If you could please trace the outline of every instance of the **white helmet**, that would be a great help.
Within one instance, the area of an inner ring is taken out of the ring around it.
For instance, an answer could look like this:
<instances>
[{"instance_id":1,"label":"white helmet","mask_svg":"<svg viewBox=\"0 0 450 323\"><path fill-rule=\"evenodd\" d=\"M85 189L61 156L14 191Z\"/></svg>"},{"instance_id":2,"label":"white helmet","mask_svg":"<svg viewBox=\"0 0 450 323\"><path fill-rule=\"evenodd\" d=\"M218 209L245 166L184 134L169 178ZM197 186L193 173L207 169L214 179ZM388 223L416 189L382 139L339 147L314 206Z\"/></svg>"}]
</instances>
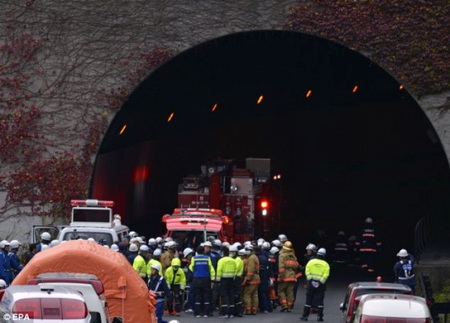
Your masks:
<instances>
[{"instance_id":1,"label":"white helmet","mask_svg":"<svg viewBox=\"0 0 450 323\"><path fill-rule=\"evenodd\" d=\"M373 219L370 217L368 217L365 219L365 223L371 223L369 224L373 223Z\"/></svg>"},{"instance_id":2,"label":"white helmet","mask_svg":"<svg viewBox=\"0 0 450 323\"><path fill-rule=\"evenodd\" d=\"M171 237L165 237L163 241L166 242L174 241L173 240L173 238Z\"/></svg>"},{"instance_id":3,"label":"white helmet","mask_svg":"<svg viewBox=\"0 0 450 323\"><path fill-rule=\"evenodd\" d=\"M401 249L397 254L398 257L402 257L403 258L408 257L408 253L406 249Z\"/></svg>"},{"instance_id":4,"label":"white helmet","mask_svg":"<svg viewBox=\"0 0 450 323\"><path fill-rule=\"evenodd\" d=\"M262 249L267 250L271 249L270 248L270 243L268 241L264 241L262 244Z\"/></svg>"},{"instance_id":5,"label":"white helmet","mask_svg":"<svg viewBox=\"0 0 450 323\"><path fill-rule=\"evenodd\" d=\"M56 239L55 239L51 241L50 246L51 247L53 247L60 244L60 241Z\"/></svg>"},{"instance_id":6,"label":"white helmet","mask_svg":"<svg viewBox=\"0 0 450 323\"><path fill-rule=\"evenodd\" d=\"M50 233L46 232L43 232L40 237L41 237L41 240L49 241L51 240L51 236Z\"/></svg>"},{"instance_id":7,"label":"white helmet","mask_svg":"<svg viewBox=\"0 0 450 323\"><path fill-rule=\"evenodd\" d=\"M10 246L10 245L9 241L5 240L2 240L0 243L0 249L4 249L6 246Z\"/></svg>"},{"instance_id":8,"label":"white helmet","mask_svg":"<svg viewBox=\"0 0 450 323\"><path fill-rule=\"evenodd\" d=\"M130 252L137 252L138 250L138 246L135 244L130 244L129 249Z\"/></svg>"},{"instance_id":9,"label":"white helmet","mask_svg":"<svg viewBox=\"0 0 450 323\"><path fill-rule=\"evenodd\" d=\"M112 244L110 249L117 252L119 251L119 248L117 244Z\"/></svg>"},{"instance_id":10,"label":"white helmet","mask_svg":"<svg viewBox=\"0 0 450 323\"><path fill-rule=\"evenodd\" d=\"M279 239L281 243L283 243L288 240L287 236L284 234L279 234L278 239L278 241Z\"/></svg>"},{"instance_id":11,"label":"white helmet","mask_svg":"<svg viewBox=\"0 0 450 323\"><path fill-rule=\"evenodd\" d=\"M149 246L153 246L157 245L157 242L155 238L150 238L148 242Z\"/></svg>"},{"instance_id":12,"label":"white helmet","mask_svg":"<svg viewBox=\"0 0 450 323\"><path fill-rule=\"evenodd\" d=\"M238 246L233 245L231 247L230 245L229 251L232 252L237 252L240 250L236 247Z\"/></svg>"},{"instance_id":13,"label":"white helmet","mask_svg":"<svg viewBox=\"0 0 450 323\"><path fill-rule=\"evenodd\" d=\"M157 244L161 244L163 240L161 237L159 237L155 238L155 239L157 243Z\"/></svg>"},{"instance_id":14,"label":"white helmet","mask_svg":"<svg viewBox=\"0 0 450 323\"><path fill-rule=\"evenodd\" d=\"M17 240L11 240L10 243L10 248L13 249L18 249L21 245L21 243Z\"/></svg>"},{"instance_id":15,"label":"white helmet","mask_svg":"<svg viewBox=\"0 0 450 323\"><path fill-rule=\"evenodd\" d=\"M280 240L277 239L272 241L272 245L278 248L282 247L282 244Z\"/></svg>"},{"instance_id":16,"label":"white helmet","mask_svg":"<svg viewBox=\"0 0 450 323\"><path fill-rule=\"evenodd\" d=\"M222 243L220 239L215 239L214 242L214 246L219 247L223 246L222 245Z\"/></svg>"},{"instance_id":17,"label":"white helmet","mask_svg":"<svg viewBox=\"0 0 450 323\"><path fill-rule=\"evenodd\" d=\"M222 246L224 246L228 248L230 248L230 246L231 246L229 242L226 241L222 243Z\"/></svg>"},{"instance_id":18,"label":"white helmet","mask_svg":"<svg viewBox=\"0 0 450 323\"><path fill-rule=\"evenodd\" d=\"M129 234L130 237L133 238L137 237L138 235L138 233L134 231L130 231Z\"/></svg>"},{"instance_id":19,"label":"white helmet","mask_svg":"<svg viewBox=\"0 0 450 323\"><path fill-rule=\"evenodd\" d=\"M161 269L159 265L155 263L156 264L152 264L151 267L151 268L156 269L159 273Z\"/></svg>"},{"instance_id":20,"label":"white helmet","mask_svg":"<svg viewBox=\"0 0 450 323\"><path fill-rule=\"evenodd\" d=\"M306 246L306 250L310 250L315 252L317 250L317 246L314 244L311 243Z\"/></svg>"},{"instance_id":21,"label":"white helmet","mask_svg":"<svg viewBox=\"0 0 450 323\"><path fill-rule=\"evenodd\" d=\"M49 245L43 244L41 247L41 251L43 251L49 248Z\"/></svg>"},{"instance_id":22,"label":"white helmet","mask_svg":"<svg viewBox=\"0 0 450 323\"><path fill-rule=\"evenodd\" d=\"M154 256L161 256L162 252L160 248L158 248L154 250L153 255Z\"/></svg>"},{"instance_id":23,"label":"white helmet","mask_svg":"<svg viewBox=\"0 0 450 323\"><path fill-rule=\"evenodd\" d=\"M320 255L325 256L326 254L326 250L325 248L321 248L317 251L317 255Z\"/></svg>"},{"instance_id":24,"label":"white helmet","mask_svg":"<svg viewBox=\"0 0 450 323\"><path fill-rule=\"evenodd\" d=\"M263 244L265 240L263 238L259 238L257 241L257 244L259 247L263 245L261 244Z\"/></svg>"},{"instance_id":25,"label":"white helmet","mask_svg":"<svg viewBox=\"0 0 450 323\"><path fill-rule=\"evenodd\" d=\"M275 254L279 252L279 249L276 247L272 247L269 252L274 255Z\"/></svg>"},{"instance_id":26,"label":"white helmet","mask_svg":"<svg viewBox=\"0 0 450 323\"><path fill-rule=\"evenodd\" d=\"M90 237L86 240L92 242L96 242L96 240L92 237Z\"/></svg>"},{"instance_id":27,"label":"white helmet","mask_svg":"<svg viewBox=\"0 0 450 323\"><path fill-rule=\"evenodd\" d=\"M145 252L147 252L151 249L146 245L141 245L139 248L140 251Z\"/></svg>"},{"instance_id":28,"label":"white helmet","mask_svg":"<svg viewBox=\"0 0 450 323\"><path fill-rule=\"evenodd\" d=\"M190 254L194 252L194 250L190 248L185 248L183 252L183 257L185 257L185 258Z\"/></svg>"},{"instance_id":29,"label":"white helmet","mask_svg":"<svg viewBox=\"0 0 450 323\"><path fill-rule=\"evenodd\" d=\"M0 290L3 289L5 289L7 286L6 282L2 279L0 279Z\"/></svg>"}]
</instances>

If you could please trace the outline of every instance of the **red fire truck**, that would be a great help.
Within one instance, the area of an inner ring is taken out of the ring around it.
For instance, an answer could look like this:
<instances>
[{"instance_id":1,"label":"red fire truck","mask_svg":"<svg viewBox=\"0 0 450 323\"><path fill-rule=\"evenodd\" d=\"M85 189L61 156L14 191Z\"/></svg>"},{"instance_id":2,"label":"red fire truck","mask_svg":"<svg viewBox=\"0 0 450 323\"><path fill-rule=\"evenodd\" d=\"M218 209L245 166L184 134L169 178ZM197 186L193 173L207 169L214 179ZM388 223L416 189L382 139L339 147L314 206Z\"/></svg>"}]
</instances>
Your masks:
<instances>
[{"instance_id":1,"label":"red fire truck","mask_svg":"<svg viewBox=\"0 0 450 323\"><path fill-rule=\"evenodd\" d=\"M201 174L185 177L178 189L178 206L171 215L167 214L162 219L167 228L167 234L185 245L187 240L189 245L197 245L191 241L204 240L211 235L223 241L245 241L259 237L263 237L269 234L269 229L274 223L278 223L279 214L271 209L271 204L274 200L270 191L270 159L248 158L241 162L233 160L217 160L201 165Z\"/></svg>"}]
</instances>

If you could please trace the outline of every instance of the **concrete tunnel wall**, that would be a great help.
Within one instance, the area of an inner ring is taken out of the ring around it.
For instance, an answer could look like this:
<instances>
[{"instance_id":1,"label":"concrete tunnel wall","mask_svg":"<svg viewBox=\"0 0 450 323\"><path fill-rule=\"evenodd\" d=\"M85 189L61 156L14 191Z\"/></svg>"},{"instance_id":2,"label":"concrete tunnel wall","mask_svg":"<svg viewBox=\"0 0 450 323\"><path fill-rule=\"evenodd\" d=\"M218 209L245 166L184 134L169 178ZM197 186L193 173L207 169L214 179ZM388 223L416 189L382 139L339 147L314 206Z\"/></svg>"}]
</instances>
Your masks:
<instances>
[{"instance_id":1,"label":"concrete tunnel wall","mask_svg":"<svg viewBox=\"0 0 450 323\"><path fill-rule=\"evenodd\" d=\"M330 236L343 229L349 234L355 233L366 216L371 216L384 231L388 248L411 247L413 227L420 217L430 214L440 226L449 224L445 212L448 207L449 171L447 159L435 130L417 103L395 78L365 57L343 46L315 36L285 31L253 31L233 34L208 41L181 53L147 77L133 93L112 121L99 150L90 188L90 197L115 200L117 212L123 215L124 221L149 237L165 233L159 219L176 206L177 185L185 175L199 173L201 163L212 158L241 158L252 157L271 158L273 171L284 173L283 188L284 196L282 230L287 234L300 231L299 243L307 242L319 228L325 228ZM390 239L400 231L403 242ZM262 104L255 104L260 95L265 95ZM213 113L210 108L217 103L219 108ZM166 122L172 112L174 116L171 122ZM119 135L125 124L127 131Z\"/></svg>"}]
</instances>

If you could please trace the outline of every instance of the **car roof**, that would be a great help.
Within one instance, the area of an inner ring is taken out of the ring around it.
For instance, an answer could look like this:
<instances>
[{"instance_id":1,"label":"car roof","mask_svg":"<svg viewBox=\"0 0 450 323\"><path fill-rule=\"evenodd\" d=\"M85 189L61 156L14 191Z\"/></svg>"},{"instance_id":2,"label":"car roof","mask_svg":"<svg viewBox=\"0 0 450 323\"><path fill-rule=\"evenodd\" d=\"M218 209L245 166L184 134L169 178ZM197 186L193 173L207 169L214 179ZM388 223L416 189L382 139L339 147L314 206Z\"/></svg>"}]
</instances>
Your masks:
<instances>
[{"instance_id":1,"label":"car roof","mask_svg":"<svg viewBox=\"0 0 450 323\"><path fill-rule=\"evenodd\" d=\"M429 317L430 315L425 299L414 295L394 294L385 293L387 294L367 294L361 297L360 306L363 315L390 317L415 318L422 318Z\"/></svg>"},{"instance_id":2,"label":"car roof","mask_svg":"<svg viewBox=\"0 0 450 323\"><path fill-rule=\"evenodd\" d=\"M411 290L411 288L405 285L397 283L377 282L372 281L368 281L366 282L355 282L350 284L349 287L353 289L393 289L407 291Z\"/></svg>"}]
</instances>

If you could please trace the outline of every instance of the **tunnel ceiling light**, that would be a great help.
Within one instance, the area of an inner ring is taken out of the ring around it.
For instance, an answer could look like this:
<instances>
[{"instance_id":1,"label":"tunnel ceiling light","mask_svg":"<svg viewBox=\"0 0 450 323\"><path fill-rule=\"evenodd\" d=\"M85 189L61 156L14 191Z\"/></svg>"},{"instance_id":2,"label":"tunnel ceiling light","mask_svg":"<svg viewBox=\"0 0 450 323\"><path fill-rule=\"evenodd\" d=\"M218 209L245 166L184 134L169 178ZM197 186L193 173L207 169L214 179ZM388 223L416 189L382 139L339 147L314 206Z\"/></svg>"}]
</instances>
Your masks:
<instances>
[{"instance_id":1,"label":"tunnel ceiling light","mask_svg":"<svg viewBox=\"0 0 450 323\"><path fill-rule=\"evenodd\" d=\"M173 111L169 116L167 120L167 122L171 122L175 114Z\"/></svg>"},{"instance_id":2,"label":"tunnel ceiling light","mask_svg":"<svg viewBox=\"0 0 450 323\"><path fill-rule=\"evenodd\" d=\"M353 88L352 93L356 93L357 92L359 87L357 86L359 85L355 85Z\"/></svg>"},{"instance_id":3,"label":"tunnel ceiling light","mask_svg":"<svg viewBox=\"0 0 450 323\"><path fill-rule=\"evenodd\" d=\"M312 93L312 90L308 90L305 96L306 96L306 98L310 97Z\"/></svg>"},{"instance_id":4,"label":"tunnel ceiling light","mask_svg":"<svg viewBox=\"0 0 450 323\"><path fill-rule=\"evenodd\" d=\"M264 97L263 95L260 95L257 101L257 104L259 104L263 101Z\"/></svg>"},{"instance_id":5,"label":"tunnel ceiling light","mask_svg":"<svg viewBox=\"0 0 450 323\"><path fill-rule=\"evenodd\" d=\"M402 84L399 85L399 90L403 90L404 89L404 85Z\"/></svg>"},{"instance_id":6,"label":"tunnel ceiling light","mask_svg":"<svg viewBox=\"0 0 450 323\"><path fill-rule=\"evenodd\" d=\"M123 125L123 126L119 132L119 135L122 135L125 131L127 127L127 125Z\"/></svg>"},{"instance_id":7,"label":"tunnel ceiling light","mask_svg":"<svg viewBox=\"0 0 450 323\"><path fill-rule=\"evenodd\" d=\"M213 112L217 109L218 105L216 102L211 109L212 113Z\"/></svg>"}]
</instances>

